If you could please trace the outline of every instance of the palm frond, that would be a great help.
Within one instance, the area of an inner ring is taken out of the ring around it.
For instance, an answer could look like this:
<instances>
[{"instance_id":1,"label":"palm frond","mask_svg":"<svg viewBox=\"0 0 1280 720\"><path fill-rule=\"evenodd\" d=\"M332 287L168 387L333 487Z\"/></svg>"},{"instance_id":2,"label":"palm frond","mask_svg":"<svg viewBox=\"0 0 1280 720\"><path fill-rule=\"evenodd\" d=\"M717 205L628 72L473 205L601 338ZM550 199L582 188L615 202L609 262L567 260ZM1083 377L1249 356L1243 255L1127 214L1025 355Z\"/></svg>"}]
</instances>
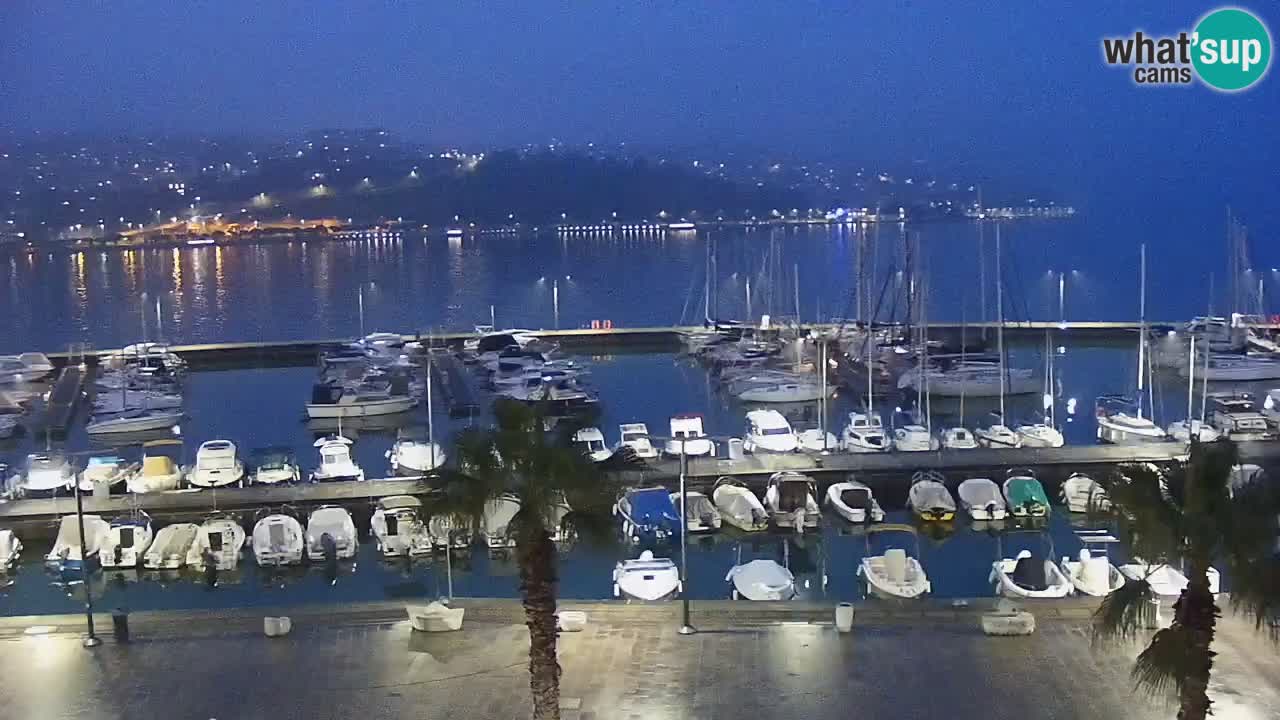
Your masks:
<instances>
[{"instance_id":1,"label":"palm frond","mask_svg":"<svg viewBox=\"0 0 1280 720\"><path fill-rule=\"evenodd\" d=\"M1137 657L1131 676L1137 686L1156 696L1178 697L1187 681L1200 668L1204 660L1197 649L1193 631L1176 623L1159 631L1153 637L1151 644ZM1214 653L1209 651L1210 662Z\"/></svg>"},{"instance_id":2,"label":"palm frond","mask_svg":"<svg viewBox=\"0 0 1280 720\"><path fill-rule=\"evenodd\" d=\"M1168 470L1148 463L1122 465L1114 472L1102 475L1098 478L1120 519L1116 528L1122 539L1134 555L1151 561L1178 558L1182 551L1182 510L1168 495L1167 488L1174 484L1179 484L1184 468L1176 466Z\"/></svg>"},{"instance_id":3,"label":"palm frond","mask_svg":"<svg viewBox=\"0 0 1280 720\"><path fill-rule=\"evenodd\" d=\"M1129 579L1119 588L1105 597L1093 614L1092 623L1092 639L1095 644L1104 645L1133 640L1140 636L1143 630L1151 627L1155 618L1154 593L1147 579L1135 580Z\"/></svg>"},{"instance_id":4,"label":"palm frond","mask_svg":"<svg viewBox=\"0 0 1280 720\"><path fill-rule=\"evenodd\" d=\"M1229 567L1232 581L1230 600L1232 608L1253 618L1257 629L1266 632L1273 642L1280 642L1280 556L1273 554L1241 563L1231 562Z\"/></svg>"}]
</instances>

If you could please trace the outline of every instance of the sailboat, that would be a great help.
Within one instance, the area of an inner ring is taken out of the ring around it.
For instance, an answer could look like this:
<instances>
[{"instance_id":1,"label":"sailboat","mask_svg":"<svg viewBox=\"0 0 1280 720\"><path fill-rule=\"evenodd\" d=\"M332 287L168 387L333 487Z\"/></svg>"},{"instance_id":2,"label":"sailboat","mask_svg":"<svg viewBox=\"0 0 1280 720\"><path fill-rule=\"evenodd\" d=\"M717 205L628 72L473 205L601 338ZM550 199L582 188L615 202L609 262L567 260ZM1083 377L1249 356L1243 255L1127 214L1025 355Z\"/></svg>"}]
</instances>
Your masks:
<instances>
[{"instance_id":1,"label":"sailboat","mask_svg":"<svg viewBox=\"0 0 1280 720\"><path fill-rule=\"evenodd\" d=\"M1055 448L1062 447L1065 443L1064 437L1054 424L1055 415L1054 386L1052 355L1053 351L1051 334L1046 330L1045 341L1045 370L1043 400L1043 406L1046 413L1043 422L1023 424L1016 428L1023 447L1044 447Z\"/></svg>"},{"instance_id":2,"label":"sailboat","mask_svg":"<svg viewBox=\"0 0 1280 720\"><path fill-rule=\"evenodd\" d=\"M1166 441L1168 437L1165 432L1151 420L1143 416L1142 398L1147 372L1147 336L1145 319L1146 283L1146 249L1143 243L1140 250L1140 325L1138 347L1137 380L1137 398L1132 399L1114 395L1106 395L1096 398L1095 409L1098 439L1103 442L1119 444L1129 444Z\"/></svg>"},{"instance_id":3,"label":"sailboat","mask_svg":"<svg viewBox=\"0 0 1280 720\"><path fill-rule=\"evenodd\" d=\"M1192 335L1189 342L1189 347L1187 401L1187 416L1185 420L1174 422L1168 426L1167 433L1173 440L1185 444L1189 444L1194 440L1200 442L1213 442L1220 438L1219 430L1206 422L1203 409L1201 415L1198 419L1193 416L1193 400L1195 379L1196 337ZM1207 374L1202 374L1202 378L1205 383L1204 396L1207 400ZM1205 363L1208 364L1209 355L1205 352Z\"/></svg>"},{"instance_id":4,"label":"sailboat","mask_svg":"<svg viewBox=\"0 0 1280 720\"><path fill-rule=\"evenodd\" d=\"M981 446L991 448L1021 447L1022 441L1019 435L1004 424L1006 413L1005 405L1006 389L1006 362L1004 340L1003 285L1002 277L1000 224L996 223L997 316L997 350L999 358L1000 385L999 400L999 414L994 423L986 427L977 429L975 433Z\"/></svg>"}]
</instances>

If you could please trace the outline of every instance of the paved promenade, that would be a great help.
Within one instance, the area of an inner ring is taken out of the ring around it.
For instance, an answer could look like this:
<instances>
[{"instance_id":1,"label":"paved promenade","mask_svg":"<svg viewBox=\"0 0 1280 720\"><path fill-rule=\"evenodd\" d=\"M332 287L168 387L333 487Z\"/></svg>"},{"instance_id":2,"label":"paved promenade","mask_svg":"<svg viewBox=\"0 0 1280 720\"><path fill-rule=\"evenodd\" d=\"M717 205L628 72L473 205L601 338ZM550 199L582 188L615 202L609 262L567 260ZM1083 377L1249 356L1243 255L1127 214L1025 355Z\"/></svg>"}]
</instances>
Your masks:
<instances>
[{"instance_id":1,"label":"paved promenade","mask_svg":"<svg viewBox=\"0 0 1280 720\"><path fill-rule=\"evenodd\" d=\"M1040 614L1038 634L1028 638L987 638L978 631L976 612L939 606L891 613L861 608L855 633L840 636L829 625L804 622L828 617L820 608L772 609L702 602L694 619L703 631L690 638L675 634L676 607L585 606L592 619L586 631L561 636L565 719L662 720L668 718L937 718L1026 719L1172 718L1172 710L1134 693L1127 675L1135 649L1096 653L1087 642L1087 608L1069 604ZM82 649L76 617L0 619L0 706L8 718L191 718L297 720L400 718L527 718L527 635L513 602L472 603L463 632L431 635L412 633L393 605L359 606L334 616L331 609L296 610L294 634L274 641L260 635L260 614L145 614L133 618L134 642ZM1214 692L1218 717L1239 720L1276 717L1280 704L1280 654L1243 622L1225 617L1217 643Z\"/></svg>"}]
</instances>

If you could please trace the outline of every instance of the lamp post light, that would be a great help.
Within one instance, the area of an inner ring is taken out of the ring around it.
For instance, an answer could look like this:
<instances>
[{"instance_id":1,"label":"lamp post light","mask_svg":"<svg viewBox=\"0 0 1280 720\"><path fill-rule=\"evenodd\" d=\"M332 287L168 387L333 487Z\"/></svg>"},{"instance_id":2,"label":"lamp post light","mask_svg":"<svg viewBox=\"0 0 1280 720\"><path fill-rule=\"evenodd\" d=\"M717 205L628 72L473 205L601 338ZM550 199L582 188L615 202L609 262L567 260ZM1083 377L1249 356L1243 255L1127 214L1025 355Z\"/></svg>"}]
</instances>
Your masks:
<instances>
[{"instance_id":1,"label":"lamp post light","mask_svg":"<svg viewBox=\"0 0 1280 720\"><path fill-rule=\"evenodd\" d=\"M93 615L92 594L92 585L90 577L90 569L86 548L82 498L79 478L75 477L73 481L75 496L80 545L81 574L85 591L85 609L87 628L87 634L82 643L85 648L94 648L100 645L101 641L96 635Z\"/></svg>"},{"instance_id":2,"label":"lamp post light","mask_svg":"<svg viewBox=\"0 0 1280 720\"><path fill-rule=\"evenodd\" d=\"M688 456L686 450L686 437L680 437L681 452L679 480L681 501L680 515L681 519L681 584L682 624L678 631L682 635L693 635L696 631L690 621L689 595L687 585L688 580L687 565L687 519L688 515L687 494L687 486Z\"/></svg>"}]
</instances>

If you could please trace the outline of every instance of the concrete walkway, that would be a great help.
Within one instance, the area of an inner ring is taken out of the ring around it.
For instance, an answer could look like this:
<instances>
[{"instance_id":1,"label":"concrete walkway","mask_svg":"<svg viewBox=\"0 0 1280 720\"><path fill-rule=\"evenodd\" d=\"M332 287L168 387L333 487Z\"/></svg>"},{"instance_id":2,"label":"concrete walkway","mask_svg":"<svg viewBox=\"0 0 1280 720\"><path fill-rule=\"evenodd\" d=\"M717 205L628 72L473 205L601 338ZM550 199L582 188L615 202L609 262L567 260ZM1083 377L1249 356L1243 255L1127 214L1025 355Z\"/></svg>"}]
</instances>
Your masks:
<instances>
[{"instance_id":1,"label":"concrete walkway","mask_svg":"<svg viewBox=\"0 0 1280 720\"><path fill-rule=\"evenodd\" d=\"M795 609L700 603L694 620L702 632L689 638L675 634L676 605L659 607L583 606L591 618L587 631L561 636L565 717L658 720L668 718L967 718L1025 720L1029 718L1171 718L1173 711L1134 692L1127 673L1137 648L1097 653L1089 646L1085 608L1068 604L1065 611L1045 606L1037 634L1028 638L987 638L979 632L975 610L932 607L903 613L861 609L852 635L837 635L817 607ZM297 720L368 718L527 718L527 635L514 602L468 602L468 622L461 633L428 635L411 632L394 604L295 610L293 635L273 640L261 636L261 613L150 613L133 618L134 641L126 646L110 640L93 651L79 646L82 617L8 618L0 622L0 705L11 718L123 718L146 717ZM1214 691L1218 718L1272 718L1280 704L1280 654L1247 623L1224 617L1217 643Z\"/></svg>"}]
</instances>

